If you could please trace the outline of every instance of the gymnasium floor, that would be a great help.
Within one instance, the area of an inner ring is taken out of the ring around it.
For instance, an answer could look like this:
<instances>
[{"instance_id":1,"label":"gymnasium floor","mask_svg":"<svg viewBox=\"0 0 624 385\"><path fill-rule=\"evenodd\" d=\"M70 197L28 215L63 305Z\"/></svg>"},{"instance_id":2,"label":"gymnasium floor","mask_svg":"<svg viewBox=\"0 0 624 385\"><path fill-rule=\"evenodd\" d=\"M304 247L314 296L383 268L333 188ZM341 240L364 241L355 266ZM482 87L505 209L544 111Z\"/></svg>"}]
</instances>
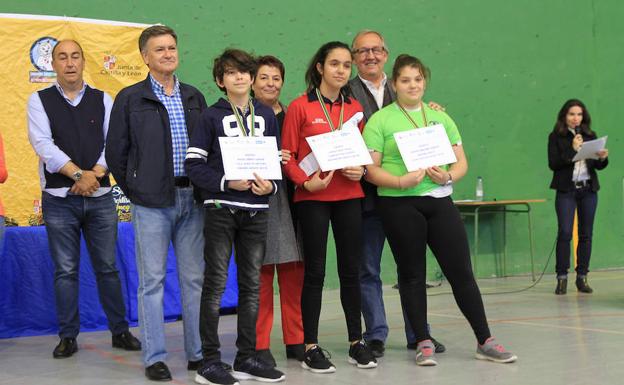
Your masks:
<instances>
[{"instance_id":1,"label":"gymnasium floor","mask_svg":"<svg viewBox=\"0 0 624 385\"><path fill-rule=\"evenodd\" d=\"M432 334L447 346L447 352L438 355L438 367L417 367L414 363L414 353L406 350L398 292L389 286L385 287L386 308L391 329L385 356L379 360L379 368L366 370L357 369L346 362L347 348L346 329L337 291L325 291L320 329L320 344L331 353L338 372L328 375L312 374L301 369L298 362L286 361L279 328L279 315L273 334L273 351L280 368L286 372L288 384L338 384L342 385L407 384L460 384L464 385L515 384L581 385L592 384L624 384L624 366L622 349L624 342L624 270L591 273L590 282L596 292L591 295L578 295L572 283L566 296L554 296L554 276L546 276L534 289L514 294L483 295L492 331L499 341L520 357L515 364L495 364L474 359L475 341L469 328L455 304L447 283L429 290L429 319L433 329ZM139 353L111 349L109 332L82 333L78 338L80 351L70 359L58 360L52 359L52 351L57 341L57 336L46 336L0 340L0 384L44 384L48 385L67 384L154 384L144 377ZM186 371L181 322L166 325L169 353L168 363L174 377L173 384L192 384L194 374ZM483 293L511 291L528 286L531 282L526 276L502 279L487 279L478 281ZM220 327L224 359L231 362L235 353L233 349L236 326L236 315L222 317Z\"/></svg>"}]
</instances>

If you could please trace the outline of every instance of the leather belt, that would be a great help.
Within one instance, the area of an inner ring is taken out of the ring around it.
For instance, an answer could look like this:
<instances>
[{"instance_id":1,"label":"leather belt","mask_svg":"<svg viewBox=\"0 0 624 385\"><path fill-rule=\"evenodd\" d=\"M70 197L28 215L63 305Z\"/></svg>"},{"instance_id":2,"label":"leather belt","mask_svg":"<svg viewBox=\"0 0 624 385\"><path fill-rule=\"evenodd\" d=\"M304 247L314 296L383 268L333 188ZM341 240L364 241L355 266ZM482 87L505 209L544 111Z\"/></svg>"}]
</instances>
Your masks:
<instances>
[{"instance_id":1,"label":"leather belt","mask_svg":"<svg viewBox=\"0 0 624 385\"><path fill-rule=\"evenodd\" d=\"M176 176L178 177L174 177L174 185L177 187L189 187L190 185L190 179L186 176Z\"/></svg>"},{"instance_id":2,"label":"leather belt","mask_svg":"<svg viewBox=\"0 0 624 385\"><path fill-rule=\"evenodd\" d=\"M589 186L590 185L590 181L588 180L585 180L581 181L575 181L574 183L574 187L577 189L581 189Z\"/></svg>"}]
</instances>

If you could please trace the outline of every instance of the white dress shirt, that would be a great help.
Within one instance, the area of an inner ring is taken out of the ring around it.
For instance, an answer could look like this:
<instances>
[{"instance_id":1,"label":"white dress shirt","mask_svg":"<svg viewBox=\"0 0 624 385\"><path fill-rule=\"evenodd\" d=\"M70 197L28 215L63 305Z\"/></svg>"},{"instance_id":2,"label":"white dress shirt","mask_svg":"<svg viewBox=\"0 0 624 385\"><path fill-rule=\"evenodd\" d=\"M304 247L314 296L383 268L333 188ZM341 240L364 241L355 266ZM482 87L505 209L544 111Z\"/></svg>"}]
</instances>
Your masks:
<instances>
[{"instance_id":1,"label":"white dress shirt","mask_svg":"<svg viewBox=\"0 0 624 385\"><path fill-rule=\"evenodd\" d=\"M40 159L39 164L39 169L40 183L42 190L58 197L65 197L68 195L70 188L45 188L46 180L45 181L44 166L49 173L58 173L61 168L72 159L55 144L53 139L49 120L38 92L33 92L29 98L27 107L28 123L28 135L30 143ZM105 140L107 134L113 101L111 97L106 93L104 93L103 101L105 110L105 114L102 128ZM84 83L82 89L74 99L70 100L65 94L62 88L58 83L54 83L51 87L56 87L64 98L66 102L75 107L80 104L86 89L86 83ZM112 187L101 187L90 196L94 197L104 195L110 191ZM105 159L105 152L103 148L97 163L107 169L107 165Z\"/></svg>"}]
</instances>

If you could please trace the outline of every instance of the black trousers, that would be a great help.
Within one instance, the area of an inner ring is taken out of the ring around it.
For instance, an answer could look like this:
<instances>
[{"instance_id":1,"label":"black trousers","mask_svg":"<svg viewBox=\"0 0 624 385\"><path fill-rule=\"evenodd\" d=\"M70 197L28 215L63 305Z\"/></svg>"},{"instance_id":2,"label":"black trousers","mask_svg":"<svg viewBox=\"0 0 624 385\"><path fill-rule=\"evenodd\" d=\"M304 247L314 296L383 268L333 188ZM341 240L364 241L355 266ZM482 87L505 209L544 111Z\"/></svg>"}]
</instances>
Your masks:
<instances>
[{"instance_id":1,"label":"black trousers","mask_svg":"<svg viewBox=\"0 0 624 385\"><path fill-rule=\"evenodd\" d=\"M397 265L400 295L403 308L419 342L430 338L427 325L426 264L426 247L429 246L451 286L457 304L469 322L479 343L483 343L490 335L481 295L472 271L469 247L464 225L459 214L450 197L441 198L425 197L380 197L379 207L385 231Z\"/></svg>"},{"instance_id":2,"label":"black trousers","mask_svg":"<svg viewBox=\"0 0 624 385\"><path fill-rule=\"evenodd\" d=\"M304 333L304 343L309 344L318 344L318 329L325 273L328 229L331 222L336 248L338 271L340 283L340 297L346 320L349 341L354 341L362 338L361 315L361 303L359 279L359 268L362 251L361 220L361 203L359 199L353 199L342 201L329 202L315 201L305 201L296 203L301 230L305 269L304 281L301 302Z\"/></svg>"},{"instance_id":3,"label":"black trousers","mask_svg":"<svg viewBox=\"0 0 624 385\"><path fill-rule=\"evenodd\" d=\"M214 208L205 210L205 248L204 252L205 264L204 280L201 297L200 312L200 330L203 358L207 363L221 360L218 329L221 298L226 286L230 256L234 247L237 269L238 291L238 316L236 345L238 349L236 360L243 360L255 354L256 344L256 324L258 311L260 272L265 253L268 215L268 211L259 211L254 214L244 210L231 211L227 208Z\"/></svg>"}]
</instances>

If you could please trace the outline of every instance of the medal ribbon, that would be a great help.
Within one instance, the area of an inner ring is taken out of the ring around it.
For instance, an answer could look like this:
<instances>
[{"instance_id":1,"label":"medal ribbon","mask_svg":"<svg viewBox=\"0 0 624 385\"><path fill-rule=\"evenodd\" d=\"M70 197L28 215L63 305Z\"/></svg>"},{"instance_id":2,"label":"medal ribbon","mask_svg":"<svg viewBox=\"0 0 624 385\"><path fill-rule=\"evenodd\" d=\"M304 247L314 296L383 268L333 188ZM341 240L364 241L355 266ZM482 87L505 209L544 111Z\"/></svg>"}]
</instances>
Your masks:
<instances>
[{"instance_id":1,"label":"medal ribbon","mask_svg":"<svg viewBox=\"0 0 624 385\"><path fill-rule=\"evenodd\" d=\"M412 124L415 128L419 128L418 124L415 121L400 103L397 101L396 103L397 105L401 111L405 116ZM420 107L422 114L423 118L424 126L428 126L425 110L423 105L421 101L420 103Z\"/></svg>"},{"instance_id":2,"label":"medal ribbon","mask_svg":"<svg viewBox=\"0 0 624 385\"><path fill-rule=\"evenodd\" d=\"M316 87L316 94L321 107L327 121L330 127L331 131L338 130L342 128L344 116L344 96L340 92L341 101L341 105L339 121L338 127L336 128L333 123L330 116L326 106L322 95L319 89Z\"/></svg>"},{"instance_id":3,"label":"medal ribbon","mask_svg":"<svg viewBox=\"0 0 624 385\"><path fill-rule=\"evenodd\" d=\"M242 132L243 136L248 136L244 123L245 119L243 117L239 112L238 108L230 101L228 100L229 103L237 121L238 125ZM250 132L252 137L255 136L255 109L253 105L251 98L248 103L249 112L251 116L251 123Z\"/></svg>"}]
</instances>

